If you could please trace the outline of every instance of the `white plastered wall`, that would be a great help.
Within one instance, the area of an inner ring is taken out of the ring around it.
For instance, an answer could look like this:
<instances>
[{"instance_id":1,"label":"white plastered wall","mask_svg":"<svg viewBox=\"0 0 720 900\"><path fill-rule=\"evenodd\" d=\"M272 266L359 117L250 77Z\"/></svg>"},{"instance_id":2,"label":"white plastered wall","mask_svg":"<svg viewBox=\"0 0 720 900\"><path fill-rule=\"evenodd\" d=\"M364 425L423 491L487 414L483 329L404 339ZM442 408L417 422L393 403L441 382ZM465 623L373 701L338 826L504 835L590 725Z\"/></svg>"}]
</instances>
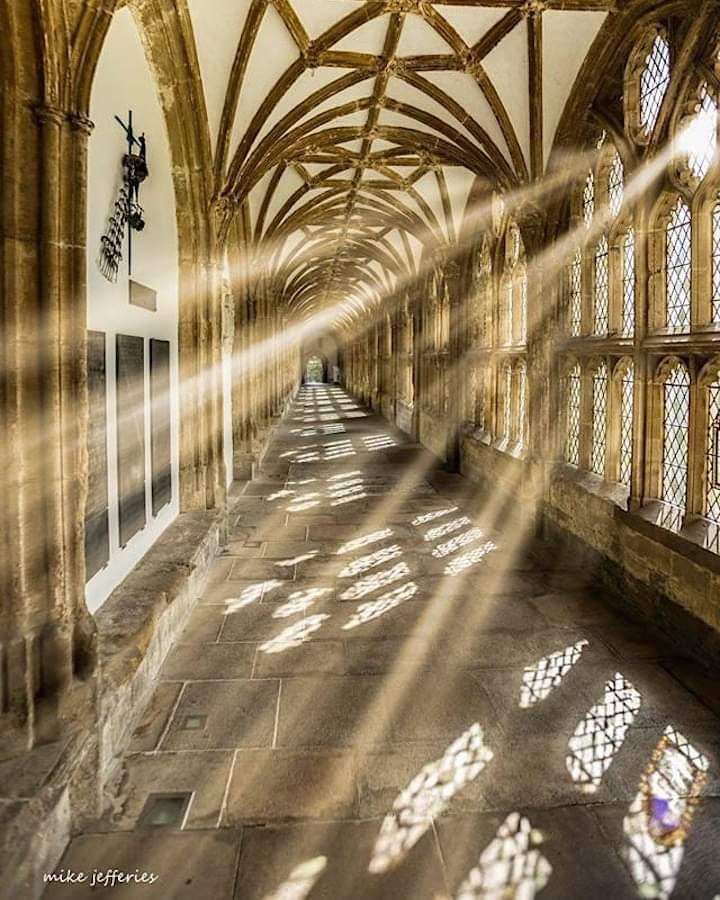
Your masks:
<instances>
[{"instance_id":1,"label":"white plastered wall","mask_svg":"<svg viewBox=\"0 0 720 900\"><path fill-rule=\"evenodd\" d=\"M179 436L178 371L178 256L175 205L167 132L153 77L147 64L136 26L128 9L122 9L114 15L98 65L91 100L91 117L95 125L89 145L88 205L88 328L106 334L107 434L110 562L87 583L86 596L89 609L94 613L121 582L178 514ZM145 344L145 421L146 525L121 549L119 542L116 408L116 334L143 336ZM121 160L127 146L123 131L114 118L116 114L125 121L132 108L136 133L146 132L150 175L140 189L140 202L145 211L146 228L133 236L133 279L157 291L157 312L129 305L127 237L123 244L123 258L116 283L112 284L100 274L96 262L99 243L115 201L122 176ZM154 517L152 513L149 381L149 338L170 341L172 501Z\"/></svg>"}]
</instances>

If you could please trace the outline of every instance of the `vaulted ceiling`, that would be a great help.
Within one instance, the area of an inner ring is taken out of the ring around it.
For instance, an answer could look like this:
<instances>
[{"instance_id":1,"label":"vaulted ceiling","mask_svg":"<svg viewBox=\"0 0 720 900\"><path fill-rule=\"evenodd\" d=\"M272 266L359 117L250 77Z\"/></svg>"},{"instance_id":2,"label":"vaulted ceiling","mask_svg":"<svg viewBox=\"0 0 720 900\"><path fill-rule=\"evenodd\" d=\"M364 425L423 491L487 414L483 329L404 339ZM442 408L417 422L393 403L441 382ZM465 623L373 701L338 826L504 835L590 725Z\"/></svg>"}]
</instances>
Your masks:
<instances>
[{"instance_id":1,"label":"vaulted ceiling","mask_svg":"<svg viewBox=\"0 0 720 900\"><path fill-rule=\"evenodd\" d=\"M423 248L456 242L475 179L506 189L543 175L561 113L581 66L614 0L211 0L188 0L204 89L214 158L216 191L241 203L248 237L262 266L276 274L290 308L304 315L339 304L358 308L391 290L398 280L416 269Z\"/></svg>"}]
</instances>

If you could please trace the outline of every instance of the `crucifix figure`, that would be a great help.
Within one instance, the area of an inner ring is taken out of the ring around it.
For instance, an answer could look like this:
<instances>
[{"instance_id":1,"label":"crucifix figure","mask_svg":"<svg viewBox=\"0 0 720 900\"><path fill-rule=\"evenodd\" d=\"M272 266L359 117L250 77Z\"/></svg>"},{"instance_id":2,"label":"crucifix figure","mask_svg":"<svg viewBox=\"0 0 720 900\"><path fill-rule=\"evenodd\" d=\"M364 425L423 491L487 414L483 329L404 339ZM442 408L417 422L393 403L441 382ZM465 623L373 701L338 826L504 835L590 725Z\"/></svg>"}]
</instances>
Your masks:
<instances>
[{"instance_id":1,"label":"crucifix figure","mask_svg":"<svg viewBox=\"0 0 720 900\"><path fill-rule=\"evenodd\" d=\"M101 239L101 245L98 261L99 268L108 280L115 281L122 256L122 242L125 223L127 223L128 251L128 273L132 272L132 231L143 231L145 224L144 213L139 201L139 191L141 183L146 179L149 173L147 162L147 146L144 132L137 138L134 133L132 111L129 111L127 125L118 116L114 117L125 133L128 149L122 160L123 168L123 181L114 209L105 232Z\"/></svg>"}]
</instances>

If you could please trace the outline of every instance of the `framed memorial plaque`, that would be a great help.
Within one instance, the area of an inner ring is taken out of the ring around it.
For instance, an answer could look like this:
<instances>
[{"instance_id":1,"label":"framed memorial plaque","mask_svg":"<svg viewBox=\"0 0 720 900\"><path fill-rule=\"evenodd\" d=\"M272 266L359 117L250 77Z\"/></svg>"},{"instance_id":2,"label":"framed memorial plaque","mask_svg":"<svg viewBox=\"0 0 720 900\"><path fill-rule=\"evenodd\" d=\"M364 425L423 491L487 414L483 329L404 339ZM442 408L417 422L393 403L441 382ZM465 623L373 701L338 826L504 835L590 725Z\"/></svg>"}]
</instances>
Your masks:
<instances>
[{"instance_id":1,"label":"framed memorial plaque","mask_svg":"<svg viewBox=\"0 0 720 900\"><path fill-rule=\"evenodd\" d=\"M150 376L151 424L152 492L152 510L154 516L171 501L172 493L171 460L170 389L170 342L165 340L150 339Z\"/></svg>"},{"instance_id":2,"label":"framed memorial plaque","mask_svg":"<svg viewBox=\"0 0 720 900\"><path fill-rule=\"evenodd\" d=\"M120 545L124 546L146 523L145 496L146 492L145 445L144 339L140 337L117 334L117 428L119 525Z\"/></svg>"},{"instance_id":3,"label":"framed memorial plaque","mask_svg":"<svg viewBox=\"0 0 720 900\"><path fill-rule=\"evenodd\" d=\"M109 557L108 481L107 458L106 372L105 332L87 331L87 360L88 420L87 441L88 463L88 489L85 513L85 543L86 577L88 581L107 564Z\"/></svg>"}]
</instances>

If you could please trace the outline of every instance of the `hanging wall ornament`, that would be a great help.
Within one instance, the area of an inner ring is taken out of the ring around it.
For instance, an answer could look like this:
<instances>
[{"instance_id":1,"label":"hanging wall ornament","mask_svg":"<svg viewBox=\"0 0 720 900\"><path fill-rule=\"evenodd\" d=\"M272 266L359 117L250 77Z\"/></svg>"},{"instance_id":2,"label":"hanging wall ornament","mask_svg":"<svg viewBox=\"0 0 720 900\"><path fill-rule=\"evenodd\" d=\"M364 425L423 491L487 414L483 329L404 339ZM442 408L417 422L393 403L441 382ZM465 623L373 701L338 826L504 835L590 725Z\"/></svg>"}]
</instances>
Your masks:
<instances>
[{"instance_id":1,"label":"hanging wall ornament","mask_svg":"<svg viewBox=\"0 0 720 900\"><path fill-rule=\"evenodd\" d=\"M137 139L133 132L132 113L130 110L127 125L115 117L125 132L129 150L123 157L123 178L113 210L104 233L101 238L97 262L99 270L108 281L116 282L122 255L122 245L126 224L128 240L128 273L132 272L132 233L142 231L145 226L144 210L139 202L139 187L148 175L146 138L143 134Z\"/></svg>"}]
</instances>

